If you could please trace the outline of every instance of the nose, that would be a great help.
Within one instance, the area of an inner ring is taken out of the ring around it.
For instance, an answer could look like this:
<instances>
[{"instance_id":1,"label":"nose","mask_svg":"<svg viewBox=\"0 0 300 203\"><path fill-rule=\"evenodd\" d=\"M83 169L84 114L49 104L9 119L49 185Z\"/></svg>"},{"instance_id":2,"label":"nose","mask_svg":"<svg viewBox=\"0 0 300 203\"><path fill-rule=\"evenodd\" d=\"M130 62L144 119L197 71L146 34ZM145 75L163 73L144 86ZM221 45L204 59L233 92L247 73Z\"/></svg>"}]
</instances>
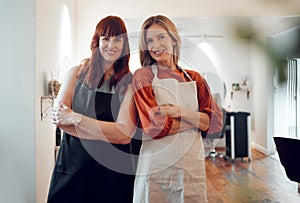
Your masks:
<instances>
[{"instance_id":1,"label":"nose","mask_svg":"<svg viewBox=\"0 0 300 203\"><path fill-rule=\"evenodd\" d=\"M108 47L110 48L114 46L114 40L112 39L110 39L108 43Z\"/></svg>"},{"instance_id":2,"label":"nose","mask_svg":"<svg viewBox=\"0 0 300 203\"><path fill-rule=\"evenodd\" d=\"M160 44L158 40L153 40L152 47L153 48L155 49L160 47Z\"/></svg>"}]
</instances>

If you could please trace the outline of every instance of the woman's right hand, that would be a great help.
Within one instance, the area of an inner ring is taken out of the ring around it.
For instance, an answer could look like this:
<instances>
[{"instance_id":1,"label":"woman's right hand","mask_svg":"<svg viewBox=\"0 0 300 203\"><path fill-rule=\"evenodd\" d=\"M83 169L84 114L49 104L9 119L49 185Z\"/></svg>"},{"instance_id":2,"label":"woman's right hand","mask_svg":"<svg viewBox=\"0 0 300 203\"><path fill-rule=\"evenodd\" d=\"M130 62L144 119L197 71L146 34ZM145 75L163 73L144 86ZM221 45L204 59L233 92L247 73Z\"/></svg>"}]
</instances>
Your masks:
<instances>
[{"instance_id":1,"label":"woman's right hand","mask_svg":"<svg viewBox=\"0 0 300 203\"><path fill-rule=\"evenodd\" d=\"M180 118L181 116L181 107L179 106L168 104L166 105L159 105L158 108L159 113L163 115L167 115L172 117L173 118Z\"/></svg>"},{"instance_id":2,"label":"woman's right hand","mask_svg":"<svg viewBox=\"0 0 300 203\"><path fill-rule=\"evenodd\" d=\"M53 108L51 116L52 120L52 123L57 126L58 125L73 125L74 123L74 114L73 110L64 104L63 103L59 103L58 106Z\"/></svg>"}]
</instances>

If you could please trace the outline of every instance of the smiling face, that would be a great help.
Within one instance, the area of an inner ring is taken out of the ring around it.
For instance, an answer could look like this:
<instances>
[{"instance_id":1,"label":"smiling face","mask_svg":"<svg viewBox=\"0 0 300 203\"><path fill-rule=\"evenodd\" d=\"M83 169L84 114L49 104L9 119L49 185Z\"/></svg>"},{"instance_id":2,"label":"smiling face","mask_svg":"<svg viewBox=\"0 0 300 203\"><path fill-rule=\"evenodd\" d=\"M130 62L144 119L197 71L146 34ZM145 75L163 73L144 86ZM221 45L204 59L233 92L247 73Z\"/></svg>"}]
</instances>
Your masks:
<instances>
[{"instance_id":1,"label":"smiling face","mask_svg":"<svg viewBox=\"0 0 300 203\"><path fill-rule=\"evenodd\" d=\"M146 31L145 37L146 47L152 58L156 61L157 65L167 67L172 69L176 68L173 59L173 48L176 44L176 43L172 38L168 32L160 25L159 25L155 23L149 27Z\"/></svg>"},{"instance_id":2,"label":"smiling face","mask_svg":"<svg viewBox=\"0 0 300 203\"><path fill-rule=\"evenodd\" d=\"M116 60L118 60L121 55L123 48L124 44L124 40L122 36L110 36L112 37L104 36L100 36L99 43L99 48L102 58L103 56L104 62L105 64L109 66L113 64Z\"/></svg>"}]
</instances>

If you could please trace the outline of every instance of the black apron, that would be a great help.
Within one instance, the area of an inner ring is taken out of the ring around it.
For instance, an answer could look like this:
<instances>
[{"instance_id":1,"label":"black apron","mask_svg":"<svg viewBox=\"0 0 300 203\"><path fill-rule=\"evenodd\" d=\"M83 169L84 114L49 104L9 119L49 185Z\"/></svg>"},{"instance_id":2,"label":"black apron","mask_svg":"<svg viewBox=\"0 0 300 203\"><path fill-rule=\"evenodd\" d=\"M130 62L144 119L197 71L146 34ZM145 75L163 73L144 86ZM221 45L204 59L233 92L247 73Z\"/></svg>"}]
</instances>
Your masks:
<instances>
[{"instance_id":1,"label":"black apron","mask_svg":"<svg viewBox=\"0 0 300 203\"><path fill-rule=\"evenodd\" d=\"M121 145L123 144L113 144L102 141L96 141L81 139L77 138L66 133L65 132L62 141L53 174L48 195L48 202L61 203L93 203L97 202L123 203L132 202L133 196L133 190L134 178L137 156L131 154L134 150L134 154L138 153L140 143L135 141L134 146L132 144ZM109 93L99 92L90 89L85 86L80 78L76 83L74 94L72 107L74 111L83 115L100 120L113 122L116 120L120 106L120 95L116 93Z\"/></svg>"}]
</instances>

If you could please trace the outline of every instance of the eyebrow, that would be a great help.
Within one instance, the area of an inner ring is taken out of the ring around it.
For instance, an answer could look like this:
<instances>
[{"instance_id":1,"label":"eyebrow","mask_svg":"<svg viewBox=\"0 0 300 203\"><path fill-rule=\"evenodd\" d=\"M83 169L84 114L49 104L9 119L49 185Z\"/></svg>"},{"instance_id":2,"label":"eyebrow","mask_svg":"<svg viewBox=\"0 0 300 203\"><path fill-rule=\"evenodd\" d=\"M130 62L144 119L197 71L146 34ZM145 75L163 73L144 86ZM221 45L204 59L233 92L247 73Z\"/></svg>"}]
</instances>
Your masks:
<instances>
[{"instance_id":1,"label":"eyebrow","mask_svg":"<svg viewBox=\"0 0 300 203\"><path fill-rule=\"evenodd\" d=\"M120 35L114 36L119 39L121 38L122 40L124 38L122 34Z\"/></svg>"},{"instance_id":2,"label":"eyebrow","mask_svg":"<svg viewBox=\"0 0 300 203\"><path fill-rule=\"evenodd\" d=\"M106 35L100 35L100 37L110 37L123 38L123 35L121 34L119 35L114 36Z\"/></svg>"},{"instance_id":3,"label":"eyebrow","mask_svg":"<svg viewBox=\"0 0 300 203\"><path fill-rule=\"evenodd\" d=\"M156 37L160 37L158 36L164 35L165 37L166 33L160 33L155 36ZM150 37L146 37L146 39L153 39Z\"/></svg>"},{"instance_id":4,"label":"eyebrow","mask_svg":"<svg viewBox=\"0 0 300 203\"><path fill-rule=\"evenodd\" d=\"M167 35L166 33L165 33L161 33L156 36Z\"/></svg>"}]
</instances>

